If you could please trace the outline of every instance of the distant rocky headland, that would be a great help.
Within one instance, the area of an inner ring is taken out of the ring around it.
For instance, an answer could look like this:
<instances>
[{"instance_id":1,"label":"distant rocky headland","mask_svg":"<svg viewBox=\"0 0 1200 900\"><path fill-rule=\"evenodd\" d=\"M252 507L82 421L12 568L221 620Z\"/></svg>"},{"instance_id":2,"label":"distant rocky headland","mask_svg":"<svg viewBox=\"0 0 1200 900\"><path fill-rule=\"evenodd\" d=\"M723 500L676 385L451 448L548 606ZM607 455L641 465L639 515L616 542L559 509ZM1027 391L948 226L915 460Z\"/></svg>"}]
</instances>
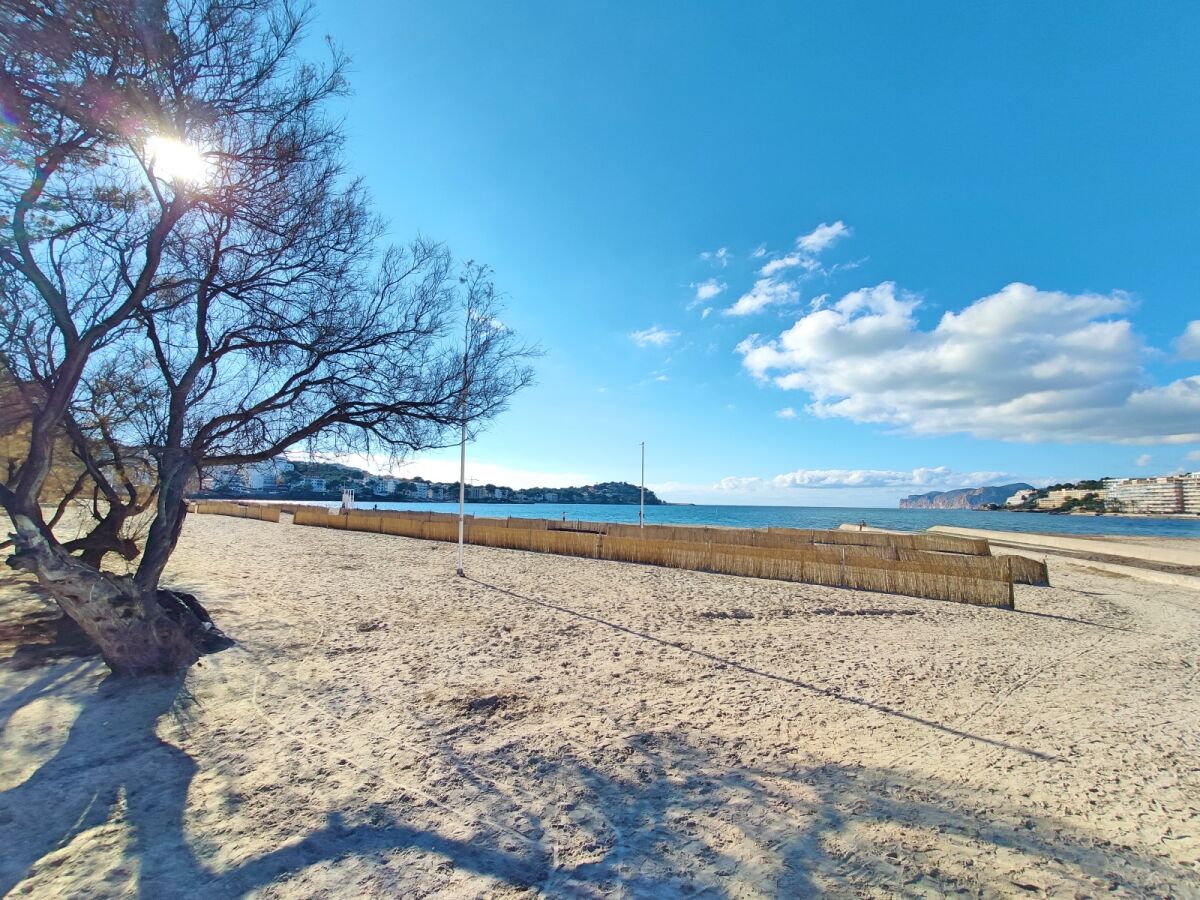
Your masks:
<instances>
[{"instance_id":1,"label":"distant rocky headland","mask_svg":"<svg viewBox=\"0 0 1200 900\"><path fill-rule=\"evenodd\" d=\"M1003 506L1007 500L1019 491L1034 490L1033 486L1026 483L1014 483L1009 485L966 488L948 491L934 491L923 494L912 495L900 500L899 507L909 509L978 509L990 506Z\"/></svg>"}]
</instances>

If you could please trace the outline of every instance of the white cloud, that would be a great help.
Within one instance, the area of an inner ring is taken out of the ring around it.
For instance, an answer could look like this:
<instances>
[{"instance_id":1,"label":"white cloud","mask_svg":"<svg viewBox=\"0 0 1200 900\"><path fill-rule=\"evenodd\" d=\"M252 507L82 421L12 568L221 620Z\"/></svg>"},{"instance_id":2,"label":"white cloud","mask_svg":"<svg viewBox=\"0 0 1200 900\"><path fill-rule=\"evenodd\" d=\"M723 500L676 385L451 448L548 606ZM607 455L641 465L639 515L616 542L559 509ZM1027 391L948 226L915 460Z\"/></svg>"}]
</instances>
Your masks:
<instances>
[{"instance_id":1,"label":"white cloud","mask_svg":"<svg viewBox=\"0 0 1200 900\"><path fill-rule=\"evenodd\" d=\"M731 260L732 256L726 247L721 247L714 251L705 251L700 254L701 259L709 262L715 266L723 268L727 266Z\"/></svg>"},{"instance_id":2,"label":"white cloud","mask_svg":"<svg viewBox=\"0 0 1200 900\"><path fill-rule=\"evenodd\" d=\"M646 377L637 383L638 388L655 383L664 383L670 381L668 374L660 370L652 372Z\"/></svg>"},{"instance_id":3,"label":"white cloud","mask_svg":"<svg viewBox=\"0 0 1200 900\"><path fill-rule=\"evenodd\" d=\"M644 348L650 346L663 347L679 336L679 332L665 329L655 325L643 330L632 332L629 336L638 346Z\"/></svg>"},{"instance_id":4,"label":"white cloud","mask_svg":"<svg viewBox=\"0 0 1200 900\"><path fill-rule=\"evenodd\" d=\"M923 330L916 316L920 299L888 283L846 294L841 300L803 316L776 339L764 342L754 335L737 345L746 369L784 389L806 390L813 401L808 408L814 415L883 424L914 434L968 433L982 438L1029 441L1109 441L1133 443L1188 443L1200 440L1200 375L1157 386L1150 383L1140 365L1144 347L1124 317L1131 304L1123 293L1069 295L1015 283L956 312L946 312L932 330Z\"/></svg>"},{"instance_id":5,"label":"white cloud","mask_svg":"<svg viewBox=\"0 0 1200 900\"><path fill-rule=\"evenodd\" d=\"M851 235L851 229L839 220L831 224L822 223L809 233L796 238L796 245L799 250L812 254L820 253L842 238Z\"/></svg>"},{"instance_id":6,"label":"white cloud","mask_svg":"<svg viewBox=\"0 0 1200 900\"><path fill-rule=\"evenodd\" d=\"M702 310L701 317L702 319L706 319L712 312L712 307L706 307Z\"/></svg>"},{"instance_id":7,"label":"white cloud","mask_svg":"<svg viewBox=\"0 0 1200 900\"><path fill-rule=\"evenodd\" d=\"M744 355L755 348L758 344L760 336L758 333L753 333L745 338L735 346L735 352Z\"/></svg>"},{"instance_id":8,"label":"white cloud","mask_svg":"<svg viewBox=\"0 0 1200 900\"><path fill-rule=\"evenodd\" d=\"M798 416L796 410L792 407L785 407L775 412L776 417L783 419L794 419Z\"/></svg>"},{"instance_id":9,"label":"white cloud","mask_svg":"<svg viewBox=\"0 0 1200 900\"><path fill-rule=\"evenodd\" d=\"M798 300L799 294L794 284L769 278L762 278L756 281L752 289L743 295L730 307L723 311L723 315L742 316L759 312L768 307Z\"/></svg>"},{"instance_id":10,"label":"white cloud","mask_svg":"<svg viewBox=\"0 0 1200 900\"><path fill-rule=\"evenodd\" d=\"M764 257L767 253L767 249L765 243L755 248L751 253L751 257L756 259Z\"/></svg>"},{"instance_id":11,"label":"white cloud","mask_svg":"<svg viewBox=\"0 0 1200 900\"><path fill-rule=\"evenodd\" d=\"M1139 467L1145 467L1152 461L1153 457L1152 454L1140 454L1135 460L1135 465Z\"/></svg>"},{"instance_id":12,"label":"white cloud","mask_svg":"<svg viewBox=\"0 0 1200 900\"><path fill-rule=\"evenodd\" d=\"M793 253L770 261L760 268L759 273L764 276L770 276L787 269L802 266L808 273L820 268L819 262L813 257L797 253Z\"/></svg>"},{"instance_id":13,"label":"white cloud","mask_svg":"<svg viewBox=\"0 0 1200 900\"><path fill-rule=\"evenodd\" d=\"M1194 320L1189 323L1181 336L1177 338L1174 345L1178 355L1184 359L1191 360L1200 360L1200 320Z\"/></svg>"},{"instance_id":14,"label":"white cloud","mask_svg":"<svg viewBox=\"0 0 1200 900\"><path fill-rule=\"evenodd\" d=\"M808 488L889 488L920 489L927 491L1000 484L1018 479L1008 473L992 471L970 472L957 472L944 466L916 468L908 471L863 469L802 469L768 478L731 476L722 479L713 486L714 490L740 492L750 490L773 491L779 489Z\"/></svg>"},{"instance_id":15,"label":"white cloud","mask_svg":"<svg viewBox=\"0 0 1200 900\"><path fill-rule=\"evenodd\" d=\"M703 282L691 284L691 286L695 291L695 302L701 302L710 300L720 294L727 289L727 285L715 278L711 278Z\"/></svg>"},{"instance_id":16,"label":"white cloud","mask_svg":"<svg viewBox=\"0 0 1200 900\"><path fill-rule=\"evenodd\" d=\"M1185 456L1185 461L1193 462L1200 461L1200 450L1189 451Z\"/></svg>"},{"instance_id":17,"label":"white cloud","mask_svg":"<svg viewBox=\"0 0 1200 900\"><path fill-rule=\"evenodd\" d=\"M809 274L825 271L818 260L820 254L842 238L851 234L851 229L840 220L832 224L823 223L812 231L795 239L795 251L765 263L759 270L760 275L768 277L788 269L799 267Z\"/></svg>"},{"instance_id":18,"label":"white cloud","mask_svg":"<svg viewBox=\"0 0 1200 900\"><path fill-rule=\"evenodd\" d=\"M764 479L757 477L739 477L731 476L723 478L718 482L712 486L714 490L721 491L740 492L748 490L756 490L760 489L767 483Z\"/></svg>"}]
</instances>

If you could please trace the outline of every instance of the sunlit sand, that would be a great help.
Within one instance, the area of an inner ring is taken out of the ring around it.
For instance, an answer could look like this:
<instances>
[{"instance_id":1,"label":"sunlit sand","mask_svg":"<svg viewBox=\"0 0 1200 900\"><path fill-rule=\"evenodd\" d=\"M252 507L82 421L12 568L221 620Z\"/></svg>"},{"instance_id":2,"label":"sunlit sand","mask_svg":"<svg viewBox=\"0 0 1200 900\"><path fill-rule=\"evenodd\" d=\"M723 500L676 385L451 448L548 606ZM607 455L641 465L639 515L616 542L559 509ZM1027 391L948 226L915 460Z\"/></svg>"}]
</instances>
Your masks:
<instances>
[{"instance_id":1,"label":"sunlit sand","mask_svg":"<svg viewBox=\"0 0 1200 900\"><path fill-rule=\"evenodd\" d=\"M1136 894L1177 894L1196 878L1200 704L1195 691L1200 594L1052 562L1052 588L1017 587L1017 612L820 587L485 548L468 548L467 579L455 578L453 545L210 516L192 516L167 582L198 594L239 643L190 671L183 686L158 681L114 691L99 660L72 660L22 671L0 666L0 889L48 896L241 894L283 897L346 895L796 896L820 890L885 894L1103 893L1119 885Z\"/></svg>"}]
</instances>

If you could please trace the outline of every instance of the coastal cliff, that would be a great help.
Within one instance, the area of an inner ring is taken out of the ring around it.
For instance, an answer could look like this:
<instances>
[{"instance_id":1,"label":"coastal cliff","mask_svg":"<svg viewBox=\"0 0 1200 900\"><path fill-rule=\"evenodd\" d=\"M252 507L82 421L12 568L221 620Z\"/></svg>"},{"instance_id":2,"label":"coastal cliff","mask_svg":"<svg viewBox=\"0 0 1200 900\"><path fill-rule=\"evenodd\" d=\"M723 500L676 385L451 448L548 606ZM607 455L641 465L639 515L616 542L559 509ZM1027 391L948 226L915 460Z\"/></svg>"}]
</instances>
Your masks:
<instances>
[{"instance_id":1,"label":"coastal cliff","mask_svg":"<svg viewBox=\"0 0 1200 900\"><path fill-rule=\"evenodd\" d=\"M900 500L899 508L930 509L976 509L988 505L1002 506L1009 497L1021 490L1032 490L1032 486L1025 483L1015 483L1010 485L966 488L942 492L936 491L910 496Z\"/></svg>"}]
</instances>

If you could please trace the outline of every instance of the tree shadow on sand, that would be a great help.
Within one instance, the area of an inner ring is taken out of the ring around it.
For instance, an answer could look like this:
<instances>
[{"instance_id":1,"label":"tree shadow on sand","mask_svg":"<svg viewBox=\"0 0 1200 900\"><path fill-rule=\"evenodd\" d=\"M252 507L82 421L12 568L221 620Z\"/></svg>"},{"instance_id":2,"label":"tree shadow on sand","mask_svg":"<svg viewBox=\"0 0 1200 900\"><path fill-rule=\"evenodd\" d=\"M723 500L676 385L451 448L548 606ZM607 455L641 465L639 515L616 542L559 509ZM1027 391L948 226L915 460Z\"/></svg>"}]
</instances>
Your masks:
<instances>
[{"instance_id":1,"label":"tree shadow on sand","mask_svg":"<svg viewBox=\"0 0 1200 900\"><path fill-rule=\"evenodd\" d=\"M37 668L57 660L99 656L99 650L78 625L68 618L46 593L35 583L14 573L0 571L0 661L17 670Z\"/></svg>"},{"instance_id":2,"label":"tree shadow on sand","mask_svg":"<svg viewBox=\"0 0 1200 900\"><path fill-rule=\"evenodd\" d=\"M189 755L155 734L162 717L186 718L193 709L179 679L125 681L110 677L87 696L62 747L26 781L0 794L0 896L32 876L34 885L57 852L83 833L120 817L131 838L124 853L141 897L234 897L300 874L318 863L370 856L385 884L417 886L413 855L485 878L512 893L555 896L730 897L757 893L803 897L831 890L908 895L957 892L980 895L1081 885L1096 893L1121 884L1137 893L1168 894L1195 874L1175 862L1093 836L1083 821L1030 815L999 787L988 793L902 771L834 764L806 765L784 758L759 758L736 737L665 731L604 738L591 747L550 741L520 719L478 715L464 728L461 711L433 719L426 772L408 776L478 823L471 837L448 837L462 822L409 797L326 812L326 824L232 867L219 868L197 851L210 836L190 841L185 823L189 787L198 768ZM85 874L91 861L76 847L73 868ZM68 877L73 867L57 858L58 878Z\"/></svg>"},{"instance_id":3,"label":"tree shadow on sand","mask_svg":"<svg viewBox=\"0 0 1200 900\"><path fill-rule=\"evenodd\" d=\"M499 881L521 886L539 881L544 863L523 858L484 843L457 840L398 822L380 807L353 811L371 823L350 824L340 811L329 811L325 826L272 851L218 873L196 857L187 839L184 820L189 787L198 767L187 753L157 737L156 725L163 716L186 717L192 707L179 678L121 679L111 675L86 697L62 747L23 783L0 793L0 897L5 895L31 874L40 862L78 837L121 816L133 837L128 852L136 862L139 897L151 898L182 896L237 896L323 860L408 847L443 857L462 869L483 873Z\"/></svg>"},{"instance_id":4,"label":"tree shadow on sand","mask_svg":"<svg viewBox=\"0 0 1200 900\"><path fill-rule=\"evenodd\" d=\"M760 895L806 897L830 892L899 895L997 895L1080 887L1100 894L1124 886L1139 894L1168 895L1195 877L1193 871L1168 859L1094 835L1084 824L1022 810L1001 787L989 793L903 771L847 765L801 765L782 759L743 762L754 756L736 739L647 731L593 749L585 760L568 753L522 754L519 743L505 744L484 758L443 745L440 756L460 772L487 772L509 782L517 772L527 777L527 795L542 799L521 809L495 792L486 793L492 819L543 822L539 837L551 860L542 888L550 896L679 898Z\"/></svg>"}]
</instances>

